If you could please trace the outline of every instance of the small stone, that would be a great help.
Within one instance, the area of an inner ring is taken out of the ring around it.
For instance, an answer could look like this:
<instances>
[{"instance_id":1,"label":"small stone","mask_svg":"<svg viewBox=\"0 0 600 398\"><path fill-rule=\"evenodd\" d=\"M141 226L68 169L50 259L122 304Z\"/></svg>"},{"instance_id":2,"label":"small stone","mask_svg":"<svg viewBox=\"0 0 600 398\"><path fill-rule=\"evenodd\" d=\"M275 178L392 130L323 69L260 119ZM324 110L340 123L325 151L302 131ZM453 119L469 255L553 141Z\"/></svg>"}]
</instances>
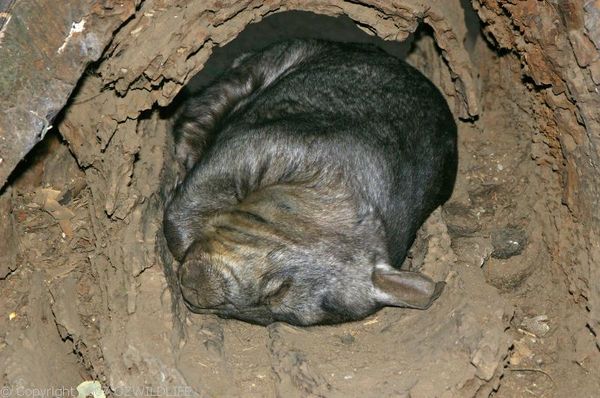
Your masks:
<instances>
[{"instance_id":1,"label":"small stone","mask_svg":"<svg viewBox=\"0 0 600 398\"><path fill-rule=\"evenodd\" d=\"M447 225L448 231L451 236L469 236L480 230L481 226L474 212L468 207L460 203L453 202L446 204L443 208L442 216Z\"/></svg>"},{"instance_id":2,"label":"small stone","mask_svg":"<svg viewBox=\"0 0 600 398\"><path fill-rule=\"evenodd\" d=\"M482 267L489 258L493 250L493 248L489 238L477 237L459 237L452 239L452 248L458 257L467 264L471 266Z\"/></svg>"},{"instance_id":3,"label":"small stone","mask_svg":"<svg viewBox=\"0 0 600 398\"><path fill-rule=\"evenodd\" d=\"M514 257L507 259L499 259L492 256L485 263L483 268L486 281L497 288L503 290L508 290L513 289L521 285L526 278L531 275L535 262L524 260L519 257Z\"/></svg>"},{"instance_id":4,"label":"small stone","mask_svg":"<svg viewBox=\"0 0 600 398\"><path fill-rule=\"evenodd\" d=\"M534 354L533 354L532 350L528 347L527 342L523 339L514 342L514 347L509 360L509 363L514 366L519 366L525 361L532 359Z\"/></svg>"},{"instance_id":5,"label":"small stone","mask_svg":"<svg viewBox=\"0 0 600 398\"><path fill-rule=\"evenodd\" d=\"M542 337L546 335L550 330L550 326L547 324L548 318L546 315L540 315L533 317L525 317L521 323L520 327L527 332L531 333L537 337Z\"/></svg>"},{"instance_id":6,"label":"small stone","mask_svg":"<svg viewBox=\"0 0 600 398\"><path fill-rule=\"evenodd\" d=\"M346 333L340 337L341 342L345 344L350 344L354 343L355 339L351 334Z\"/></svg>"},{"instance_id":7,"label":"small stone","mask_svg":"<svg viewBox=\"0 0 600 398\"><path fill-rule=\"evenodd\" d=\"M527 234L523 229L515 227L508 227L494 231L491 235L493 248L492 257L499 259L506 259L522 253L527 243Z\"/></svg>"},{"instance_id":8,"label":"small stone","mask_svg":"<svg viewBox=\"0 0 600 398\"><path fill-rule=\"evenodd\" d=\"M473 355L471 362L476 368L476 376L486 381L491 380L495 373L498 366L498 361L494 352L489 346L485 346L478 349Z\"/></svg>"}]
</instances>

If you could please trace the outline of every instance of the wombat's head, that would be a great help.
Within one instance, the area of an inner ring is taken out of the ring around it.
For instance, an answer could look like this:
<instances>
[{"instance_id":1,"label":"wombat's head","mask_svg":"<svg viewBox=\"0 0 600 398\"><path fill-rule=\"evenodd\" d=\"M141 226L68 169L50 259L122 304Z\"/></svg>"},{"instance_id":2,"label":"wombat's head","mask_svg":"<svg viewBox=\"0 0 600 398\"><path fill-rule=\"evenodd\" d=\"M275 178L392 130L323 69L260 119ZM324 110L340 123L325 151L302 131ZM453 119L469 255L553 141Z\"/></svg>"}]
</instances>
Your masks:
<instances>
[{"instance_id":1,"label":"wombat's head","mask_svg":"<svg viewBox=\"0 0 600 398\"><path fill-rule=\"evenodd\" d=\"M285 241L264 231L258 236L238 224L235 229L229 226L216 230L212 236L194 244L188 251L179 271L181 290L186 303L193 312L212 313L264 325L278 320L298 325L336 323L363 318L384 306L398 306L425 309L441 294L444 282L436 283L420 273L395 270L372 254L362 253L342 242L329 245L327 237L309 244L305 242Z\"/></svg>"}]
</instances>

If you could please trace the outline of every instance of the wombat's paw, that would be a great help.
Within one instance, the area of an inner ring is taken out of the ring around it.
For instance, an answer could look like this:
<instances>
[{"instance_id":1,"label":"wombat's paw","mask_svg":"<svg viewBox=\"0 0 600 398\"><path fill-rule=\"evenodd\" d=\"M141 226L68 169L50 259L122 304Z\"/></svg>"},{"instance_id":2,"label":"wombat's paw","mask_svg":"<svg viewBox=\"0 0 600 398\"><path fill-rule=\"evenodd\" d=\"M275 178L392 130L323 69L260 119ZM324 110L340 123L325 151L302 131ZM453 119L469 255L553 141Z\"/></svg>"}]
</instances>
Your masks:
<instances>
[{"instance_id":1,"label":"wombat's paw","mask_svg":"<svg viewBox=\"0 0 600 398\"><path fill-rule=\"evenodd\" d=\"M193 150L188 142L184 140L185 141L178 142L175 147L175 152L176 160L184 167L186 171L189 171L197 161L198 159L194 154Z\"/></svg>"},{"instance_id":2,"label":"wombat's paw","mask_svg":"<svg viewBox=\"0 0 600 398\"><path fill-rule=\"evenodd\" d=\"M199 159L203 148L205 147L205 142L207 134L200 125L191 121L179 120L174 131L175 135L175 156L178 161L186 170L190 170Z\"/></svg>"},{"instance_id":3,"label":"wombat's paw","mask_svg":"<svg viewBox=\"0 0 600 398\"><path fill-rule=\"evenodd\" d=\"M254 55L254 52L247 52L240 55L232 62L231 67L232 68L236 68L243 64L250 56Z\"/></svg>"}]
</instances>

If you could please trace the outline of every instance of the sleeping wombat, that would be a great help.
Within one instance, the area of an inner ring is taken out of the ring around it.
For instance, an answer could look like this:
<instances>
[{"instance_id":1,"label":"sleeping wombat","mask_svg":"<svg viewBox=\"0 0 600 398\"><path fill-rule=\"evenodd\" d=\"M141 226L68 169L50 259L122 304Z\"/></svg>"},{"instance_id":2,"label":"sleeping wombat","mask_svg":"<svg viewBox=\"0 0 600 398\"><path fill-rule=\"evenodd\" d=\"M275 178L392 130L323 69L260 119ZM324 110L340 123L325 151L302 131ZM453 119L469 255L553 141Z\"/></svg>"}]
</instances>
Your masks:
<instances>
[{"instance_id":1,"label":"sleeping wombat","mask_svg":"<svg viewBox=\"0 0 600 398\"><path fill-rule=\"evenodd\" d=\"M456 126L444 98L429 80L407 64L372 46L308 40L295 40L276 44L262 51L243 55L215 82L198 95L188 99L174 126L177 156L188 168L185 180L177 187L165 211L164 228L169 248L181 265L179 271L180 287L187 306L194 312L219 314L261 324L282 321L300 325L341 322L364 317L386 305L425 309L437 298L444 286L419 273L396 269L402 263L418 229L428 215L451 195L457 167Z\"/></svg>"}]
</instances>

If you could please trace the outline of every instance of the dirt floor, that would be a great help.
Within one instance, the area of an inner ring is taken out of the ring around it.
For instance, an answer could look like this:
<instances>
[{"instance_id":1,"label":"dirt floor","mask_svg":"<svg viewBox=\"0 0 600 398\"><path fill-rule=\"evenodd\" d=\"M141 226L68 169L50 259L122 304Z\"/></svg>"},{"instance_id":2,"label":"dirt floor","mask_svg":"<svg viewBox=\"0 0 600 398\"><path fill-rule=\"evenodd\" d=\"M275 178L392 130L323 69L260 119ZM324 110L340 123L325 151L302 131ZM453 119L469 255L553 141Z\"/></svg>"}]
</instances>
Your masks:
<instances>
[{"instance_id":1,"label":"dirt floor","mask_svg":"<svg viewBox=\"0 0 600 398\"><path fill-rule=\"evenodd\" d=\"M544 116L533 113L535 94L526 82L512 87L502 82L520 80L519 66L512 58L497 56L480 41L480 53L495 61L481 70L482 110L479 120L459 123L460 171L453 198L426 222L411 252L410 265L449 283L441 298L427 311L387 308L362 321L335 326L299 328L280 323L264 327L208 316L178 313L160 265L138 271L131 287L155 290L157 304L123 299L139 339L151 341L157 352L175 347L174 363L157 363L130 344L117 354L109 347L127 331L111 329L109 296L119 293L101 291L110 274L97 273L97 248L115 243L98 232L94 215L98 210L95 190L56 131L36 149L1 197L4 256L14 256L17 267L0 266L0 383L2 396L33 395L36 388L45 396L60 395L58 388L69 388L67 396L77 395L73 389L85 381L98 380L110 396L206 396L447 397L493 396L498 397L596 397L600 388L600 352L586 323L585 310L570 293L561 268L548 244L559 233L551 215L565 210L561 202L559 177L553 169L548 146L539 135ZM425 42L409 54L408 59L434 78L436 69L423 64L424 52L436 50ZM183 323L171 336L164 336L157 324L172 322L170 311L150 315L159 306L173 310ZM137 167L162 169L162 158L142 151ZM126 359L126 376L108 372L117 356ZM149 389L136 392L118 378L139 380ZM146 237L128 235L134 245ZM159 225L161 207L153 209ZM161 140L156 147L168 145L169 139ZM171 391L157 389L168 384ZM115 290L132 288L118 285ZM162 369L157 379L155 368Z\"/></svg>"}]
</instances>

